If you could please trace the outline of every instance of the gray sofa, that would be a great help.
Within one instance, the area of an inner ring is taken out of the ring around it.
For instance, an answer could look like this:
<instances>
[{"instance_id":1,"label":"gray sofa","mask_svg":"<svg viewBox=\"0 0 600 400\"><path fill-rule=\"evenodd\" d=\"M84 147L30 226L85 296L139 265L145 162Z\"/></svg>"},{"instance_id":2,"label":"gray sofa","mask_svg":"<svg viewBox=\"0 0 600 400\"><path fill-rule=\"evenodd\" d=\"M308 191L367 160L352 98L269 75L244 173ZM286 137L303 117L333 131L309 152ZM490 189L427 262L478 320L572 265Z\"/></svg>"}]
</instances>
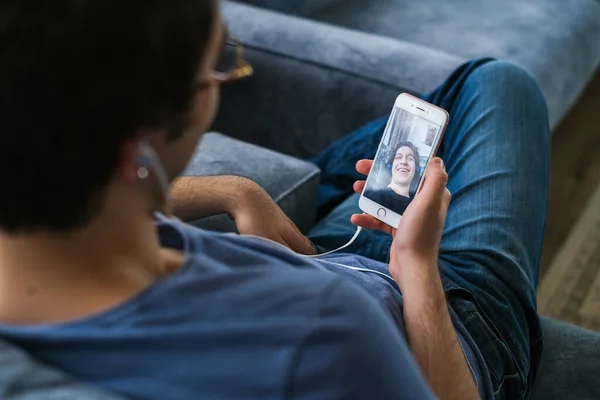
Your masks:
<instances>
[{"instance_id":1,"label":"gray sofa","mask_svg":"<svg viewBox=\"0 0 600 400\"><path fill-rule=\"evenodd\" d=\"M563 117L599 64L600 58L600 4L595 0L516 0L496 1L458 0L419 2L396 0L248 0L249 5L225 1L223 5L230 31L247 46L247 57L257 71L251 80L223 87L223 103L214 129L230 136L214 133L207 135L187 170L186 175L233 174L247 176L263 185L287 214L306 232L315 222L315 201L319 172L315 166L301 159L315 154L331 142L366 122L387 112L398 92L422 93L436 86L457 66L468 58L491 55L510 59L526 67L539 82L548 100L553 125ZM600 389L596 376L600 368L600 334L548 319L543 319L545 342L541 367L532 397L537 400L599 399ZM14 346L0 343L0 398L15 400L61 399L118 399L114 395L81 385L60 372L39 364ZM227 231L236 229L225 215L194 222L205 228Z\"/></svg>"},{"instance_id":2,"label":"gray sofa","mask_svg":"<svg viewBox=\"0 0 600 400\"><path fill-rule=\"evenodd\" d=\"M243 3L223 0L223 10L231 33L243 42L258 62L254 87L262 91L258 99L252 91L224 88L225 92L234 91L237 96L229 96L217 124L218 130L286 153L304 157L316 153L327 143L388 110L398 92L424 93L434 88L455 68L468 59L489 56L510 60L524 67L539 83L548 103L551 123L553 127L562 119L600 65L600 0L434 0L420 1L398 0L247 0ZM314 134L309 142L303 139L307 125ZM271 81L286 82L280 85Z\"/></svg>"}]
</instances>

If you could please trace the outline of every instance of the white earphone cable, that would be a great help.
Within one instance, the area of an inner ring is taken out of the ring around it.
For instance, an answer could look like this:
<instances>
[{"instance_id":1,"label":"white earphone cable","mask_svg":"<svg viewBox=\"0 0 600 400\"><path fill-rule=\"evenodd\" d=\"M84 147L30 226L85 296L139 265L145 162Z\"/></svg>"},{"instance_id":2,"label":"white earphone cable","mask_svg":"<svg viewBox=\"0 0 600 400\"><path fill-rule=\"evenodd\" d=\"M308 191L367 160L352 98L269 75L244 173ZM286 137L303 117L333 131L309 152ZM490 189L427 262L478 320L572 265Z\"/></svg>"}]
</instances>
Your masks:
<instances>
[{"instance_id":1,"label":"white earphone cable","mask_svg":"<svg viewBox=\"0 0 600 400\"><path fill-rule=\"evenodd\" d=\"M356 240L362 230L363 229L359 226L358 226L355 233L349 242L338 248L324 253L312 255L306 255L306 257L314 258L316 257L320 257L326 255L332 254L348 247Z\"/></svg>"},{"instance_id":2,"label":"white earphone cable","mask_svg":"<svg viewBox=\"0 0 600 400\"><path fill-rule=\"evenodd\" d=\"M348 247L356 240L362 230L362 227L358 226L355 233L349 242L338 248L324 253L313 255L304 255L305 257L318 259L321 262L327 263L348 269L361 272L372 273L379 275L383 277L387 280L392 282L395 284L394 280L391 276L376 270L371 269L367 268L357 267L347 265L323 259L319 259L319 257L332 254Z\"/></svg>"},{"instance_id":3,"label":"white earphone cable","mask_svg":"<svg viewBox=\"0 0 600 400\"><path fill-rule=\"evenodd\" d=\"M376 270L365 268L351 266L327 260L319 259L319 261L356 271L376 274L381 276L387 280L395 283L394 279L391 276ZM324 253L313 255L306 255L295 253L300 256L317 259L322 256L329 255L349 247L357 238L362 230L362 227L357 227L356 232L350 240L349 242L338 248ZM267 238L253 235L243 235L241 236L249 237L272 243L278 247L291 251L289 248L277 242ZM173 221L184 224L186 223L175 217L166 216L160 212L156 212L155 215L158 220L167 221Z\"/></svg>"},{"instance_id":4,"label":"white earphone cable","mask_svg":"<svg viewBox=\"0 0 600 400\"><path fill-rule=\"evenodd\" d=\"M318 261L322 262L342 267L348 269L357 271L362 272L373 273L381 276L392 283L396 284L396 283L392 276L389 275L379 271L367 268L357 267L355 267L330 261L328 260L320 260Z\"/></svg>"}]
</instances>

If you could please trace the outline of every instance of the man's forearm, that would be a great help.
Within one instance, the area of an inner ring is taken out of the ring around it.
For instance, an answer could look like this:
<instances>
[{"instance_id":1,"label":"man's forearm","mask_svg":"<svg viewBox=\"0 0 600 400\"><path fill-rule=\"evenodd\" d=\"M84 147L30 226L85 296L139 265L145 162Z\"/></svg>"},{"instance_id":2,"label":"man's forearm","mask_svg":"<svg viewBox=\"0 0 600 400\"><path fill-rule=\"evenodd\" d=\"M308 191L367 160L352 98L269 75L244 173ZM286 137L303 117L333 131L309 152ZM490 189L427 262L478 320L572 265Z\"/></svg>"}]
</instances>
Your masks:
<instances>
[{"instance_id":1,"label":"man's forearm","mask_svg":"<svg viewBox=\"0 0 600 400\"><path fill-rule=\"evenodd\" d=\"M436 395L441 399L479 399L478 392L451 320L440 276L437 268L425 268L403 283L404 318L409 344L424 375Z\"/></svg>"},{"instance_id":2,"label":"man's forearm","mask_svg":"<svg viewBox=\"0 0 600 400\"><path fill-rule=\"evenodd\" d=\"M244 195L248 187L254 184L252 181L246 178L235 176L199 176L195 177L183 177L176 179L173 183L170 191L171 201L173 214L185 221L189 221L223 213L230 213L237 203Z\"/></svg>"}]
</instances>

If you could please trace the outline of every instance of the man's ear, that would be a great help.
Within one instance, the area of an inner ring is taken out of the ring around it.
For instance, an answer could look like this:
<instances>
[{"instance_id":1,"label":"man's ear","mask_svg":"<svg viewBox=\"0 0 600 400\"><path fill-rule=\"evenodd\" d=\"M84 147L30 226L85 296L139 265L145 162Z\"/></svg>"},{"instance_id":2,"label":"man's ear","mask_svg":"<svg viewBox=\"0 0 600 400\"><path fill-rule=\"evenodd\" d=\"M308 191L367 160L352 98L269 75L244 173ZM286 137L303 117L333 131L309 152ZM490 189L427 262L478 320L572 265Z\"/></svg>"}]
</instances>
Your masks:
<instances>
[{"instance_id":1,"label":"man's ear","mask_svg":"<svg viewBox=\"0 0 600 400\"><path fill-rule=\"evenodd\" d=\"M117 176L121 179L128 183L133 183L137 181L138 177L138 172L139 164L138 166L139 148L139 139L135 138L131 138L123 142L120 149L117 167Z\"/></svg>"},{"instance_id":2,"label":"man's ear","mask_svg":"<svg viewBox=\"0 0 600 400\"><path fill-rule=\"evenodd\" d=\"M117 176L126 182L133 183L138 180L138 169L141 167L149 167L149 165L142 165L144 159L148 159L147 155L145 156L141 150L141 143L145 142L149 144L154 148L161 148L165 141L166 132L158 130L142 130L123 142L121 146L117 168Z\"/></svg>"}]
</instances>

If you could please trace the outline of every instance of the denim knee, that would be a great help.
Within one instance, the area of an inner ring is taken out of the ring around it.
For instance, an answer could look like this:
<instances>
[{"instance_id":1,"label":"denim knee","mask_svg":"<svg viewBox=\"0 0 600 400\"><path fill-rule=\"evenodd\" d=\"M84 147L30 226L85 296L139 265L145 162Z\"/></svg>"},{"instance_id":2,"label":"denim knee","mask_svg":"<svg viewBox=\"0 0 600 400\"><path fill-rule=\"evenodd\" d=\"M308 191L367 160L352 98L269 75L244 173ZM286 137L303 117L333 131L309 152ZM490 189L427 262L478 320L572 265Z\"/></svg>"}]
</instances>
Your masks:
<instances>
[{"instance_id":1,"label":"denim knee","mask_svg":"<svg viewBox=\"0 0 600 400\"><path fill-rule=\"evenodd\" d=\"M545 128L533 129L527 132L528 137L527 144L539 152L550 153L550 134L548 109L546 100L536 80L523 68L511 62L500 60L493 60L474 69L466 80L462 89L470 98L481 97L486 98L479 104L490 104L493 108L516 114L521 118L530 121L536 121ZM516 141L523 141L524 137L514 137L522 133L508 129L501 131L504 136L513 136Z\"/></svg>"},{"instance_id":2,"label":"denim knee","mask_svg":"<svg viewBox=\"0 0 600 400\"><path fill-rule=\"evenodd\" d=\"M465 84L467 85L475 85L480 88L490 91L498 95L505 94L511 94L511 98L516 95L526 101L537 108L539 107L538 111L548 116L546 100L537 82L530 73L520 66L511 62L503 60L493 60L482 65L474 70L470 75Z\"/></svg>"}]
</instances>

